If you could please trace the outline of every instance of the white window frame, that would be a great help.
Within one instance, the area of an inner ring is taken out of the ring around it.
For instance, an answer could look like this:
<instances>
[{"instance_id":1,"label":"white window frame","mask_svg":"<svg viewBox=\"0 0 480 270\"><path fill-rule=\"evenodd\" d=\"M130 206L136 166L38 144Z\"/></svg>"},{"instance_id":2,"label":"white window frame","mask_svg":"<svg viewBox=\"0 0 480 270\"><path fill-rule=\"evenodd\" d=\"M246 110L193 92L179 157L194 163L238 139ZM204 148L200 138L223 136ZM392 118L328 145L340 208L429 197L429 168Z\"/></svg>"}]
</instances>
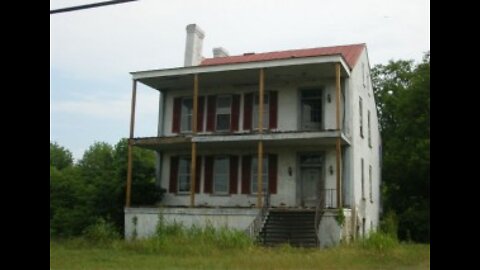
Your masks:
<instances>
[{"instance_id":1,"label":"white window frame","mask_svg":"<svg viewBox=\"0 0 480 270\"><path fill-rule=\"evenodd\" d=\"M264 94L263 121L262 126L263 124L263 129L261 130L268 130L269 126L270 117L269 113L270 103L270 94L266 91ZM258 122L259 100L259 95L260 94L256 93L253 95L252 110L252 129L254 130L258 130Z\"/></svg>"},{"instance_id":2,"label":"white window frame","mask_svg":"<svg viewBox=\"0 0 480 270\"><path fill-rule=\"evenodd\" d=\"M364 171L364 160L365 159L361 158L361 191L362 199L364 200L366 199L365 194L365 189L364 184L365 186Z\"/></svg>"},{"instance_id":3,"label":"white window frame","mask_svg":"<svg viewBox=\"0 0 480 270\"><path fill-rule=\"evenodd\" d=\"M360 134L361 138L364 138L363 131L363 100L360 96L359 99L359 114L360 130Z\"/></svg>"},{"instance_id":4,"label":"white window frame","mask_svg":"<svg viewBox=\"0 0 480 270\"><path fill-rule=\"evenodd\" d=\"M180 194L186 194L190 193L191 185L190 187L191 180L191 158L189 157L179 157L179 159L177 171L177 192ZM181 176L186 176L188 186L189 185L190 186L189 190L180 190L181 185L180 180L181 182ZM181 170L182 166L181 165L182 161L185 162L187 162L187 170L186 172L182 172Z\"/></svg>"},{"instance_id":5,"label":"white window frame","mask_svg":"<svg viewBox=\"0 0 480 270\"><path fill-rule=\"evenodd\" d=\"M228 195L229 193L230 188L229 184L230 180L230 160L228 156L217 156L214 158L213 175L213 194L220 195ZM217 172L218 164L217 160L222 160L220 159L225 159L227 162L227 168L226 173L219 173ZM220 176L223 176L226 182L226 190L224 191L217 191L216 189L216 185L217 181L222 177Z\"/></svg>"},{"instance_id":6,"label":"white window frame","mask_svg":"<svg viewBox=\"0 0 480 270\"><path fill-rule=\"evenodd\" d=\"M300 121L301 129L304 130L321 130L323 129L324 115L324 99L323 94L324 96L324 91L321 87L317 89L301 89L300 94L300 115L301 119ZM304 100L314 100L316 99L320 99L320 107L321 105L320 112L320 122L318 127L307 127L307 123L305 123L304 119L303 104ZM314 98L307 98L303 97L303 91L305 91L306 90L314 90L319 92L319 96Z\"/></svg>"},{"instance_id":7,"label":"white window frame","mask_svg":"<svg viewBox=\"0 0 480 270\"><path fill-rule=\"evenodd\" d=\"M187 133L192 131L192 127L193 107L193 98L189 97L185 97L183 98L182 98L180 114L180 129L181 133ZM184 106L184 102L188 100L191 100L192 102L192 107L190 111L190 112L185 115L184 114L184 109L183 111ZM186 124L189 129L184 129L184 123ZM186 122L183 121L187 120L186 121Z\"/></svg>"},{"instance_id":8,"label":"white window frame","mask_svg":"<svg viewBox=\"0 0 480 270\"><path fill-rule=\"evenodd\" d=\"M233 99L231 95L220 95L216 97L216 106L215 125L215 130L218 131L230 131L231 127L232 113L232 105ZM221 115L226 115L228 114L229 116L229 125L227 129L218 129L218 116ZM218 108L219 104L218 100L221 98L228 98L230 101L230 105L228 109L226 108Z\"/></svg>"},{"instance_id":9,"label":"white window frame","mask_svg":"<svg viewBox=\"0 0 480 270\"><path fill-rule=\"evenodd\" d=\"M257 178L258 172L258 167L256 172L255 173L254 168L256 168L258 164L258 158L259 157L255 156L250 160L252 160L251 169L251 183L250 188L251 194L256 194L259 192L253 190L256 186L258 191L257 182L258 182ZM268 156L264 156L263 159L263 167L262 171L263 183L264 188L265 186L265 190L264 192L268 191L268 181L269 183L268 167L269 165Z\"/></svg>"},{"instance_id":10,"label":"white window frame","mask_svg":"<svg viewBox=\"0 0 480 270\"><path fill-rule=\"evenodd\" d=\"M368 144L370 148L372 148L371 133L371 115L370 110L368 110L367 115L367 121L368 137Z\"/></svg>"},{"instance_id":11,"label":"white window frame","mask_svg":"<svg viewBox=\"0 0 480 270\"><path fill-rule=\"evenodd\" d=\"M372 176L372 167L373 166L369 165L369 194L370 202L373 203L373 193Z\"/></svg>"}]
</instances>

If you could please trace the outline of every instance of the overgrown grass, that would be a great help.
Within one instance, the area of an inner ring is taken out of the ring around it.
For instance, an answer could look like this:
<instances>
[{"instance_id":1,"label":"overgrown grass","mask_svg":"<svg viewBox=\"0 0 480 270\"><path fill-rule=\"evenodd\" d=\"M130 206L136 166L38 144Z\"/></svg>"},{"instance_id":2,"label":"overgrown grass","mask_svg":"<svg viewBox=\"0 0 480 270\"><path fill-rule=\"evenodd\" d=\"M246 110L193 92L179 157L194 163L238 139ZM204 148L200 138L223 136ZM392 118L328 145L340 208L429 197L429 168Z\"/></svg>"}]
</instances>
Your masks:
<instances>
[{"instance_id":1,"label":"overgrown grass","mask_svg":"<svg viewBox=\"0 0 480 270\"><path fill-rule=\"evenodd\" d=\"M256 245L242 232L223 229L215 230L211 225L204 228L193 227L188 229L180 224L158 226L155 237L131 241L114 240L98 243L86 238L79 238L67 240L52 240L50 246L50 257L51 269L430 269L430 245L404 244L399 242L384 234L374 234L368 239L351 244L323 250L315 249L294 248L288 245L283 245L273 248L269 248Z\"/></svg>"}]
</instances>

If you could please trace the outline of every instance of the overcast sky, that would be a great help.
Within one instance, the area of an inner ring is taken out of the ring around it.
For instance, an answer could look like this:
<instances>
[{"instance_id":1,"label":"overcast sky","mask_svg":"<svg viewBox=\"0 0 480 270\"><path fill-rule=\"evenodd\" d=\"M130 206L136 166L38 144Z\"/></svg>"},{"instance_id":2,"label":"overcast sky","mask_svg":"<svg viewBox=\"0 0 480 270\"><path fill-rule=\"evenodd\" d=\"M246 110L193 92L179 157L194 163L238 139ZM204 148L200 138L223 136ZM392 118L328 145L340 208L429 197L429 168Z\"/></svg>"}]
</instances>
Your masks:
<instances>
[{"instance_id":1,"label":"overcast sky","mask_svg":"<svg viewBox=\"0 0 480 270\"><path fill-rule=\"evenodd\" d=\"M223 46L233 55L249 52L262 52L357 43L366 43L371 66L387 63L391 59L411 59L420 61L424 52L430 50L430 4L428 0L291 0L287 1L275 0L177 0L173 1L153 0L142 0L134 2L50 15L50 50L51 114L50 139L69 149L77 160L81 158L85 150L97 140L115 144L123 137L128 137L131 90L131 71L183 66L186 24L197 23L205 32L203 52L204 57L212 57L212 47ZM157 124L158 92L139 83L137 101L136 136L155 136ZM104 1L68 0L50 0L50 9Z\"/></svg>"}]
</instances>

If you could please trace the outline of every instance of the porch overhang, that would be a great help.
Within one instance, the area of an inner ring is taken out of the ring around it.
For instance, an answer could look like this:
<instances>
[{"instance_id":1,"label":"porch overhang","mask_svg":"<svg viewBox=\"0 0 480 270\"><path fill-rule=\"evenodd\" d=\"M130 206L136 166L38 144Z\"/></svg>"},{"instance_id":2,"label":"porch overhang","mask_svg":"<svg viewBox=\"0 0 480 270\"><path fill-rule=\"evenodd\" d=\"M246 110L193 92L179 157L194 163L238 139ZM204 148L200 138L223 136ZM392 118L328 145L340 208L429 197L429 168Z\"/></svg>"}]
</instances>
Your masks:
<instances>
[{"instance_id":1,"label":"porch overhang","mask_svg":"<svg viewBox=\"0 0 480 270\"><path fill-rule=\"evenodd\" d=\"M334 65L339 62L342 67L341 72L342 77L350 77L350 69L345 60L341 54L336 55L285 59L277 60L254 62L207 66L196 66L131 72L132 79L158 90L183 89L192 87L192 74L200 74L200 86L218 85L219 83L226 82L233 84L258 84L258 69L263 68L267 70L266 83L280 81L286 77L291 78L294 76L303 79L323 77L335 77Z\"/></svg>"},{"instance_id":2,"label":"porch overhang","mask_svg":"<svg viewBox=\"0 0 480 270\"><path fill-rule=\"evenodd\" d=\"M350 141L342 132L335 130L327 131L303 131L266 133L262 134L256 133L245 133L225 134L186 136L165 137L135 138L133 141L135 146L155 150L189 150L192 142L196 142L199 150L210 149L223 149L228 148L239 149L256 149L256 144L259 140L263 140L265 147L293 147L310 146L314 147L329 146L334 146L337 137L340 137L342 145L351 145Z\"/></svg>"}]
</instances>

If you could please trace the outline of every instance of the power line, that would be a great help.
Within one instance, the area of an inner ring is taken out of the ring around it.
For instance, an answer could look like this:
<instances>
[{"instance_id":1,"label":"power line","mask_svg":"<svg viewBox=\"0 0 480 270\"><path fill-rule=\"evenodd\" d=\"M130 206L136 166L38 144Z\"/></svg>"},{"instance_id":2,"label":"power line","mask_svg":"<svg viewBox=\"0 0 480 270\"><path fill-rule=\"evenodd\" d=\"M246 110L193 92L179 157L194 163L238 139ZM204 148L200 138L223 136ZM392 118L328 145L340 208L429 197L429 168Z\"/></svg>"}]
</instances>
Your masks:
<instances>
[{"instance_id":1,"label":"power line","mask_svg":"<svg viewBox=\"0 0 480 270\"><path fill-rule=\"evenodd\" d=\"M58 13L67 12L85 9L98 7L102 6L118 4L135 1L139 1L137 0L110 0L112 1L101 2L76 6L58 9L52 10L51 9L50 14L54 14Z\"/></svg>"}]
</instances>

